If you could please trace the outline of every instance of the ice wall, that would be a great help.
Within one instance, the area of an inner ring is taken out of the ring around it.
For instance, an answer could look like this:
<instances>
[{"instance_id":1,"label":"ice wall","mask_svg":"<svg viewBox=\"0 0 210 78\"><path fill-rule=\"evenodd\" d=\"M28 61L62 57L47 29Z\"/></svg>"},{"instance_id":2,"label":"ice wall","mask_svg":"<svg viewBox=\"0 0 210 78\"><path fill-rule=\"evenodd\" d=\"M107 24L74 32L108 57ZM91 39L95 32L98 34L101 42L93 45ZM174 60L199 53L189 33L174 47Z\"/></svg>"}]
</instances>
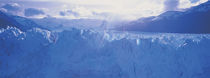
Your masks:
<instances>
[{"instance_id":1,"label":"ice wall","mask_svg":"<svg viewBox=\"0 0 210 78\"><path fill-rule=\"evenodd\" d=\"M24 32L14 27L8 27L8 28L0 30L0 78L206 78L210 77L210 34L177 34L155 33L147 33L125 32L119 32L109 31L99 32L91 30L83 30L75 29L67 30L59 32L53 32L37 28L31 29Z\"/></svg>"}]
</instances>

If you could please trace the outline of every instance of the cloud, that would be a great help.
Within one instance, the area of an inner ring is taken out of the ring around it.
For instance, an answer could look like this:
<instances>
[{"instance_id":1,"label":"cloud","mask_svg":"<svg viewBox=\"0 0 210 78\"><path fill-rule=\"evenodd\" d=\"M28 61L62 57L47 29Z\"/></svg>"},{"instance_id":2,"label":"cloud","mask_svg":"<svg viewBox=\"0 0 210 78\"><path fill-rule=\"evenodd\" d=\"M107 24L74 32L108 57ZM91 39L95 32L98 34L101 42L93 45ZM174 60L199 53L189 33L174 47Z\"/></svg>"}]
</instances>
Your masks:
<instances>
[{"instance_id":1,"label":"cloud","mask_svg":"<svg viewBox=\"0 0 210 78\"><path fill-rule=\"evenodd\" d=\"M199 1L200 0L190 0L191 3L195 3Z\"/></svg>"},{"instance_id":2,"label":"cloud","mask_svg":"<svg viewBox=\"0 0 210 78\"><path fill-rule=\"evenodd\" d=\"M59 14L62 16L73 16L78 17L80 14L77 12L70 10L64 10L66 11L61 11Z\"/></svg>"},{"instance_id":3,"label":"cloud","mask_svg":"<svg viewBox=\"0 0 210 78\"><path fill-rule=\"evenodd\" d=\"M45 14L43 10L34 8L27 8L26 10L25 8L24 15L28 17L32 16L43 15Z\"/></svg>"},{"instance_id":4,"label":"cloud","mask_svg":"<svg viewBox=\"0 0 210 78\"><path fill-rule=\"evenodd\" d=\"M179 1L180 5L179 3L179 8L186 9L186 8L190 8L190 7L199 5L199 4L207 2L209 0L181 0Z\"/></svg>"},{"instance_id":5,"label":"cloud","mask_svg":"<svg viewBox=\"0 0 210 78\"><path fill-rule=\"evenodd\" d=\"M59 12L59 15L62 16L72 18L88 18L92 16L93 16L93 10L80 6L76 6L78 7L74 7L69 9L65 8L64 10Z\"/></svg>"},{"instance_id":6,"label":"cloud","mask_svg":"<svg viewBox=\"0 0 210 78\"><path fill-rule=\"evenodd\" d=\"M63 11L62 10L59 14L62 16L66 16L66 13Z\"/></svg>"},{"instance_id":7,"label":"cloud","mask_svg":"<svg viewBox=\"0 0 210 78\"><path fill-rule=\"evenodd\" d=\"M170 11L177 10L178 9L179 1L180 0L166 0L164 3L164 7L165 11Z\"/></svg>"},{"instance_id":8,"label":"cloud","mask_svg":"<svg viewBox=\"0 0 210 78\"><path fill-rule=\"evenodd\" d=\"M6 10L10 11L19 11L20 9L20 5L16 3L9 3L4 5L0 8L8 9Z\"/></svg>"},{"instance_id":9,"label":"cloud","mask_svg":"<svg viewBox=\"0 0 210 78\"><path fill-rule=\"evenodd\" d=\"M24 8L32 8L30 7L37 8L47 8L50 10L48 11L44 10L46 14L57 17L67 17L85 18L89 18L89 17L93 18L97 16L102 17L107 17L107 14L102 14L105 13L110 13L109 15L113 14L119 16L121 16L121 18L129 19L133 20L139 18L139 17L143 17L157 15L162 12L163 7L162 6L164 0L156 1L158 0L113 0L115 1L111 0L78 0L33 0L27 1L29 0L21 0ZM47 4L39 5L44 2L44 1L48 1ZM103 13L101 14L96 14L96 16L93 12L99 13ZM68 12L64 9L70 9L69 12ZM34 3L36 2L34 1L39 2L35 5ZM148 11L152 12L152 14L149 14ZM63 6L63 7L60 6L64 5ZM25 2L26 1L28 2ZM51 2L53 3L50 3ZM23 14L24 16L24 13Z\"/></svg>"},{"instance_id":10,"label":"cloud","mask_svg":"<svg viewBox=\"0 0 210 78\"><path fill-rule=\"evenodd\" d=\"M0 7L0 11L2 11L10 14L17 15L21 12L21 6L17 3L8 3L6 4L2 4L4 5Z\"/></svg>"},{"instance_id":11,"label":"cloud","mask_svg":"<svg viewBox=\"0 0 210 78\"><path fill-rule=\"evenodd\" d=\"M22 5L21 8L46 8L49 10L43 10L45 13L45 15L50 15L54 17L63 18L77 19L82 18L105 18L118 17L122 19L133 20L139 19L139 18L143 17L154 16L159 15L159 14L164 12L165 11L180 10L192 7L193 6L197 5L207 0L29 0L21 0L21 2L15 1L11 1L12 2L16 2ZM25 15L24 14L24 9L22 9L22 16L27 16ZM2 8L0 10L5 11L7 11L7 9ZM10 2L8 0L4 0L6 1ZM1 4L1 0L0 0L0 4Z\"/></svg>"}]
</instances>

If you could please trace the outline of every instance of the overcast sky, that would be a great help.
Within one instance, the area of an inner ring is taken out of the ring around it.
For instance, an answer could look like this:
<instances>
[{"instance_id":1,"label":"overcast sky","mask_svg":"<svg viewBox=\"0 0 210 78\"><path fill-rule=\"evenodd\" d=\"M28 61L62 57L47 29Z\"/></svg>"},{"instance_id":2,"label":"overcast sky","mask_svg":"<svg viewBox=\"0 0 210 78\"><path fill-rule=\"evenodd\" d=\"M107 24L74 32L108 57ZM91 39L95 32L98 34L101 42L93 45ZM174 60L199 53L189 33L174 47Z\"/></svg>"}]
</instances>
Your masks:
<instances>
[{"instance_id":1,"label":"overcast sky","mask_svg":"<svg viewBox=\"0 0 210 78\"><path fill-rule=\"evenodd\" d=\"M61 18L101 18L99 19L106 18L113 18L114 20L121 19L132 20L137 19L143 17L158 15L163 12L167 11L180 10L191 7L191 6L195 6L201 3L208 1L209 0L1 0L1 7L8 3L17 3L18 6L11 5L14 7L18 7L21 8L20 15L21 15L34 16L39 15L39 17L50 15L51 16ZM6 8L0 9L6 11L7 11L8 9L9 4ZM29 10L26 8L30 8ZM23 10L26 9L28 10Z\"/></svg>"}]
</instances>

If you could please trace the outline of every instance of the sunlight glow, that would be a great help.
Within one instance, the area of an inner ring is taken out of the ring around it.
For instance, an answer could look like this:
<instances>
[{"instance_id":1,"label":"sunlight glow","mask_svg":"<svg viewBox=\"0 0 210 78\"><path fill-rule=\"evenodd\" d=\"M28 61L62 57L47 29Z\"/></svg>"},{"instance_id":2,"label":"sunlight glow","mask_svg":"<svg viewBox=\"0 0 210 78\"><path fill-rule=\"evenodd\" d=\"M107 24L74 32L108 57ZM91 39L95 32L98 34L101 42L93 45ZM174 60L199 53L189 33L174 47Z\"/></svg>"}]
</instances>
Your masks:
<instances>
[{"instance_id":1,"label":"sunlight glow","mask_svg":"<svg viewBox=\"0 0 210 78\"><path fill-rule=\"evenodd\" d=\"M92 15L88 12L103 13L110 13L114 16L111 17L119 17L124 16L123 19L133 20L142 17L152 16L160 14L163 10L164 6L163 4L164 0L157 1L151 0L146 0L148 1L142 0L67 0L61 0L61 2L65 2L66 4L65 9L69 4L77 5L77 7L73 9L76 11L79 11L82 16L87 16L87 15L91 16Z\"/></svg>"}]
</instances>

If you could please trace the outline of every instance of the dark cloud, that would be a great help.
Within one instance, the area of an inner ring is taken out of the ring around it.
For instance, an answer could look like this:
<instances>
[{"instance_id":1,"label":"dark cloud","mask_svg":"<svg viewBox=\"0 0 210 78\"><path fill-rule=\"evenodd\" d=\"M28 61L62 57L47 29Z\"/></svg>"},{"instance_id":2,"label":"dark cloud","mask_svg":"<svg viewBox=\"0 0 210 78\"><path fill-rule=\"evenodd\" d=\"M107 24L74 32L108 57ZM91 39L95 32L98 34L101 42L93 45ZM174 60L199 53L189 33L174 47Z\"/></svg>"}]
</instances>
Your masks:
<instances>
[{"instance_id":1,"label":"dark cloud","mask_svg":"<svg viewBox=\"0 0 210 78\"><path fill-rule=\"evenodd\" d=\"M28 17L30 16L43 15L45 14L43 10L38 9L34 8L29 8L25 9L24 15Z\"/></svg>"},{"instance_id":2,"label":"dark cloud","mask_svg":"<svg viewBox=\"0 0 210 78\"><path fill-rule=\"evenodd\" d=\"M59 14L62 16L67 16L72 15L76 17L78 17L80 14L77 12L75 12L71 10L67 10L65 11L61 11Z\"/></svg>"},{"instance_id":3,"label":"dark cloud","mask_svg":"<svg viewBox=\"0 0 210 78\"><path fill-rule=\"evenodd\" d=\"M66 16L66 13L63 11L62 10L59 14L62 16Z\"/></svg>"},{"instance_id":4,"label":"dark cloud","mask_svg":"<svg viewBox=\"0 0 210 78\"><path fill-rule=\"evenodd\" d=\"M166 0L164 3L165 12L166 11L170 11L177 10L178 9L179 1L180 0Z\"/></svg>"},{"instance_id":5,"label":"dark cloud","mask_svg":"<svg viewBox=\"0 0 210 78\"><path fill-rule=\"evenodd\" d=\"M189 0L192 2L190 3L195 3L199 1L200 0Z\"/></svg>"},{"instance_id":6,"label":"dark cloud","mask_svg":"<svg viewBox=\"0 0 210 78\"><path fill-rule=\"evenodd\" d=\"M0 7L0 10L4 12L12 14L16 14L20 12L21 10L21 8L19 4L17 3L8 3L6 4L2 4L4 5Z\"/></svg>"}]
</instances>

